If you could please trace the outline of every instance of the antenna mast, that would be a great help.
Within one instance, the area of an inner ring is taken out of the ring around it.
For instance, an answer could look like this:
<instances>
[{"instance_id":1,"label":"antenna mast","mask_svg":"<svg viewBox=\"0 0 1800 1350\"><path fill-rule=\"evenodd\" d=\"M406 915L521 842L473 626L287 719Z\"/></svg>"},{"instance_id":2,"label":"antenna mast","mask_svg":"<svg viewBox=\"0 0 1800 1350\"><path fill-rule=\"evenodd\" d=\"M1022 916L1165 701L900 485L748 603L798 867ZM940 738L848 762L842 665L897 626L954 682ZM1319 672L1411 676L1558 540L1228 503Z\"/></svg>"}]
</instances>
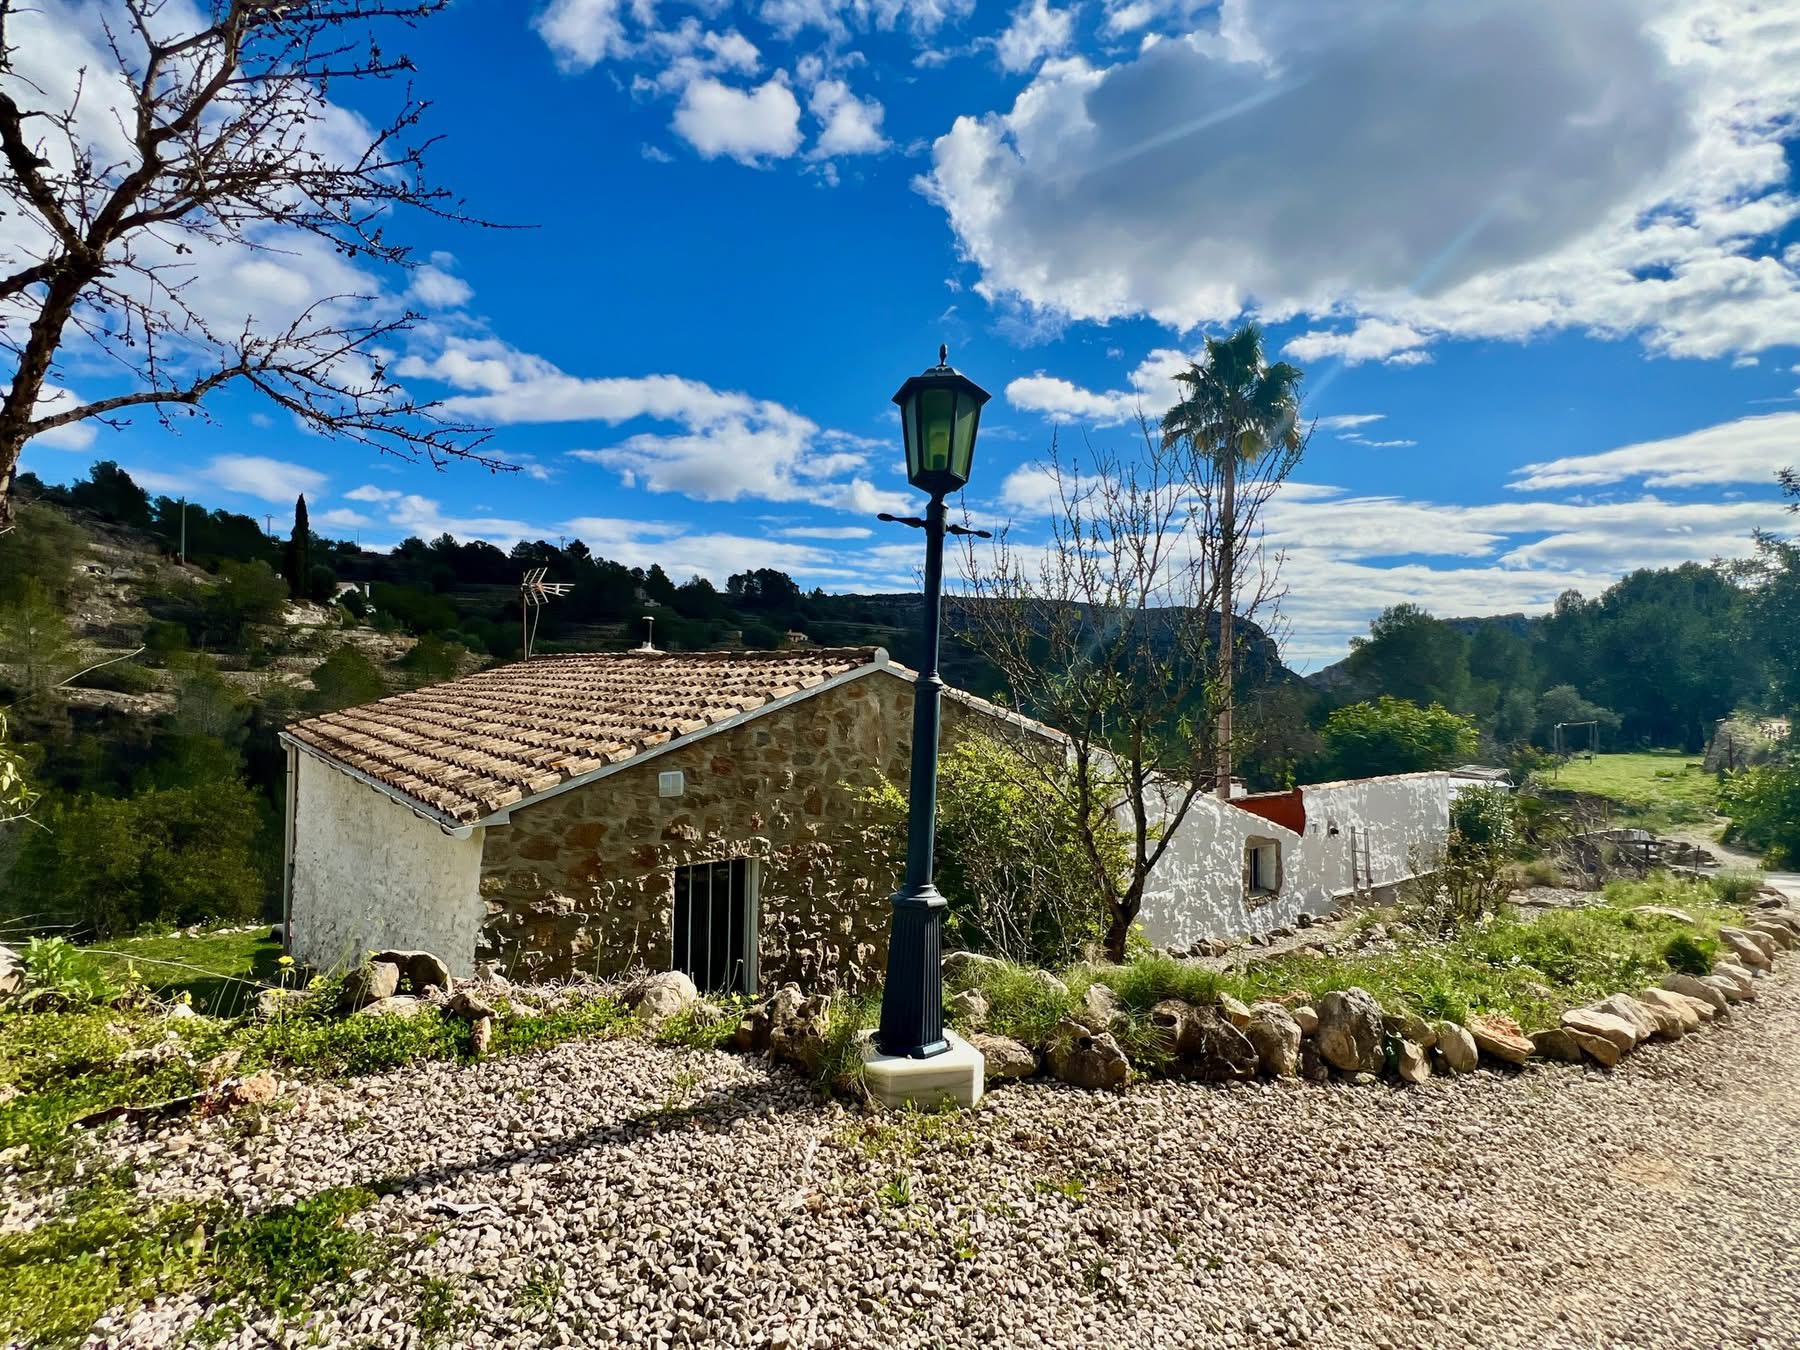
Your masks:
<instances>
[{"instance_id":1,"label":"antenna mast","mask_svg":"<svg viewBox=\"0 0 1800 1350\"><path fill-rule=\"evenodd\" d=\"M527 570L520 584L522 659L530 660L542 606L550 599L566 595L574 588L572 583L546 582L547 566Z\"/></svg>"}]
</instances>

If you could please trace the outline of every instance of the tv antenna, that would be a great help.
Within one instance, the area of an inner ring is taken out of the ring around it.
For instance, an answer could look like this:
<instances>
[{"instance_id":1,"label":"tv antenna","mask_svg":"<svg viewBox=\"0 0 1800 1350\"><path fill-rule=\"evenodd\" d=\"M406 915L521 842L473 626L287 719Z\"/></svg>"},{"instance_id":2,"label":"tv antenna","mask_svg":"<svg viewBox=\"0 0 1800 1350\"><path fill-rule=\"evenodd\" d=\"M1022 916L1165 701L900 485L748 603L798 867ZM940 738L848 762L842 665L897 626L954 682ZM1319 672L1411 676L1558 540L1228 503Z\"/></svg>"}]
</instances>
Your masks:
<instances>
[{"instance_id":1,"label":"tv antenna","mask_svg":"<svg viewBox=\"0 0 1800 1350\"><path fill-rule=\"evenodd\" d=\"M540 567L526 571L520 584L521 614L522 659L530 660L542 607L549 599L566 595L574 588L572 583L546 581L547 567Z\"/></svg>"},{"instance_id":2,"label":"tv antenna","mask_svg":"<svg viewBox=\"0 0 1800 1350\"><path fill-rule=\"evenodd\" d=\"M651 613L642 616L646 626L645 640L641 646L636 649L639 653L657 653L658 649L653 646L653 628L655 616Z\"/></svg>"}]
</instances>

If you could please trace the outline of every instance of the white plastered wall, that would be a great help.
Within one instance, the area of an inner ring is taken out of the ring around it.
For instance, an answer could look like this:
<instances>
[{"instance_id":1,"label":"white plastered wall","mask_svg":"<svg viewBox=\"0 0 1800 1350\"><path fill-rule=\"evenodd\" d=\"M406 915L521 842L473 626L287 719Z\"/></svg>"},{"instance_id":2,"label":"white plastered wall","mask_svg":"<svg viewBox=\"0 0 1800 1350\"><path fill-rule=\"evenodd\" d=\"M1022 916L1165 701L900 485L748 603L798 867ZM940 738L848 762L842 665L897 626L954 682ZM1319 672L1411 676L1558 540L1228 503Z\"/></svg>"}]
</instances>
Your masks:
<instances>
[{"instance_id":1,"label":"white plastered wall","mask_svg":"<svg viewBox=\"0 0 1800 1350\"><path fill-rule=\"evenodd\" d=\"M1356 891L1390 887L1432 867L1447 842L1449 815L1449 774L1417 773L1301 787L1306 826L1300 850L1300 866L1312 912L1322 912L1339 899Z\"/></svg>"},{"instance_id":2,"label":"white plastered wall","mask_svg":"<svg viewBox=\"0 0 1800 1350\"><path fill-rule=\"evenodd\" d=\"M422 949L440 956L457 976L472 975L476 937L484 911L478 888L483 830L459 839L379 790L303 751L296 755L294 842L291 912L294 956L322 970L355 963L369 949Z\"/></svg>"},{"instance_id":3,"label":"white plastered wall","mask_svg":"<svg viewBox=\"0 0 1800 1350\"><path fill-rule=\"evenodd\" d=\"M1354 891L1395 886L1440 854L1448 835L1449 777L1442 773L1422 773L1302 787L1305 823L1303 834L1207 796L1196 800L1149 878L1140 917L1146 935L1155 945L1184 948L1201 938L1236 938L1291 925L1300 914L1323 915ZM1282 882L1279 894L1253 905L1245 894L1245 850L1252 838L1277 841L1281 848Z\"/></svg>"},{"instance_id":4,"label":"white plastered wall","mask_svg":"<svg viewBox=\"0 0 1800 1350\"><path fill-rule=\"evenodd\" d=\"M1200 938L1240 936L1291 923L1303 906L1293 875L1301 837L1290 829L1202 795L1193 802L1148 879L1139 920L1149 941L1158 946L1187 947ZM1283 879L1278 894L1252 907L1245 889L1246 850L1251 840L1274 841L1280 845Z\"/></svg>"}]
</instances>

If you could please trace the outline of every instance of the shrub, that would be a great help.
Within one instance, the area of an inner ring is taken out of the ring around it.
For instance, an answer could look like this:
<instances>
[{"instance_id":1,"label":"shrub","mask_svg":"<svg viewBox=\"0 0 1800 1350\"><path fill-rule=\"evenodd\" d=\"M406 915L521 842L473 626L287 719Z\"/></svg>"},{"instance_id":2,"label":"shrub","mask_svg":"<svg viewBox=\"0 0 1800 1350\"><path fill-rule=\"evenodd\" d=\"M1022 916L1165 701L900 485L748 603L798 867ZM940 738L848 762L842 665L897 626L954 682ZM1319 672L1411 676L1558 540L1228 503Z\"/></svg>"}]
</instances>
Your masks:
<instances>
[{"instance_id":1,"label":"shrub","mask_svg":"<svg viewBox=\"0 0 1800 1350\"><path fill-rule=\"evenodd\" d=\"M946 749L940 763L937 833L937 884L950 903L946 939L950 946L992 953L1014 961L1051 967L1066 965L1104 937L1108 910L1079 837L1072 786L1059 760L1055 765L1034 763L1021 750L989 735L974 732ZM899 787L885 780L863 795L862 801L888 829L897 855L904 851L907 803ZM1103 835L1117 845L1118 866L1125 864L1123 836L1108 828Z\"/></svg>"},{"instance_id":2,"label":"shrub","mask_svg":"<svg viewBox=\"0 0 1800 1350\"><path fill-rule=\"evenodd\" d=\"M30 995L40 1002L47 1001L63 1006L106 1004L121 992L107 976L98 960L61 938L32 937L22 955Z\"/></svg>"},{"instance_id":3,"label":"shrub","mask_svg":"<svg viewBox=\"0 0 1800 1350\"><path fill-rule=\"evenodd\" d=\"M1772 867L1800 865L1800 757L1787 762L1763 764L1727 776L1720 790L1721 809L1732 820L1732 836L1764 851L1765 862Z\"/></svg>"},{"instance_id":4,"label":"shrub","mask_svg":"<svg viewBox=\"0 0 1800 1350\"><path fill-rule=\"evenodd\" d=\"M1698 937L1689 933L1678 933L1669 939L1663 950L1663 958L1672 971L1701 977L1711 972L1718 952L1718 940Z\"/></svg>"},{"instance_id":5,"label":"shrub","mask_svg":"<svg viewBox=\"0 0 1800 1350\"><path fill-rule=\"evenodd\" d=\"M363 652L351 645L341 646L311 672L311 678L316 692L308 702L314 711L333 711L382 698L387 691L381 672Z\"/></svg>"},{"instance_id":6,"label":"shrub","mask_svg":"<svg viewBox=\"0 0 1800 1350\"><path fill-rule=\"evenodd\" d=\"M40 816L45 827L26 836L12 882L19 894L32 897L40 925L54 921L103 937L131 934L146 923L165 922L186 925L209 919L246 919L260 913L268 887L257 845L261 821L260 800L252 790L233 780L152 790L124 799L89 796L65 799Z\"/></svg>"},{"instance_id":7,"label":"shrub","mask_svg":"<svg viewBox=\"0 0 1800 1350\"><path fill-rule=\"evenodd\" d=\"M1373 702L1351 704L1332 711L1320 733L1324 747L1323 774L1332 778L1353 778L1448 768L1473 758L1479 746L1479 731L1473 722L1434 703L1426 707L1385 694Z\"/></svg>"},{"instance_id":8,"label":"shrub","mask_svg":"<svg viewBox=\"0 0 1800 1350\"><path fill-rule=\"evenodd\" d=\"M1741 906L1747 903L1766 883L1761 873L1751 871L1735 870L1721 872L1710 878L1712 888L1725 903Z\"/></svg>"}]
</instances>

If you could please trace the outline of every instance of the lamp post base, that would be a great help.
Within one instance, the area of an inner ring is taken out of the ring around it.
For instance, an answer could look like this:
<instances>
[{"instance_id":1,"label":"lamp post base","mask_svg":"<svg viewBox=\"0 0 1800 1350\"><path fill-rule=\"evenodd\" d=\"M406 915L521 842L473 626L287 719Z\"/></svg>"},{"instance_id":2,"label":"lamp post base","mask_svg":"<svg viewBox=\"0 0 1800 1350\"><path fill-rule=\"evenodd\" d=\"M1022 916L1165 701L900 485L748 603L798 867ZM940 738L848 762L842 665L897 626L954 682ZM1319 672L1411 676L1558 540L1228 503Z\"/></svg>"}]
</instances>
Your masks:
<instances>
[{"instance_id":1,"label":"lamp post base","mask_svg":"<svg viewBox=\"0 0 1800 1350\"><path fill-rule=\"evenodd\" d=\"M983 1055L954 1031L945 1031L946 1050L929 1058L886 1055L878 1049L872 1032L864 1032L861 1043L865 1080L871 1096L885 1107L896 1108L909 1104L929 1108L953 1102L966 1109L975 1106L984 1097L985 1063Z\"/></svg>"}]
</instances>

